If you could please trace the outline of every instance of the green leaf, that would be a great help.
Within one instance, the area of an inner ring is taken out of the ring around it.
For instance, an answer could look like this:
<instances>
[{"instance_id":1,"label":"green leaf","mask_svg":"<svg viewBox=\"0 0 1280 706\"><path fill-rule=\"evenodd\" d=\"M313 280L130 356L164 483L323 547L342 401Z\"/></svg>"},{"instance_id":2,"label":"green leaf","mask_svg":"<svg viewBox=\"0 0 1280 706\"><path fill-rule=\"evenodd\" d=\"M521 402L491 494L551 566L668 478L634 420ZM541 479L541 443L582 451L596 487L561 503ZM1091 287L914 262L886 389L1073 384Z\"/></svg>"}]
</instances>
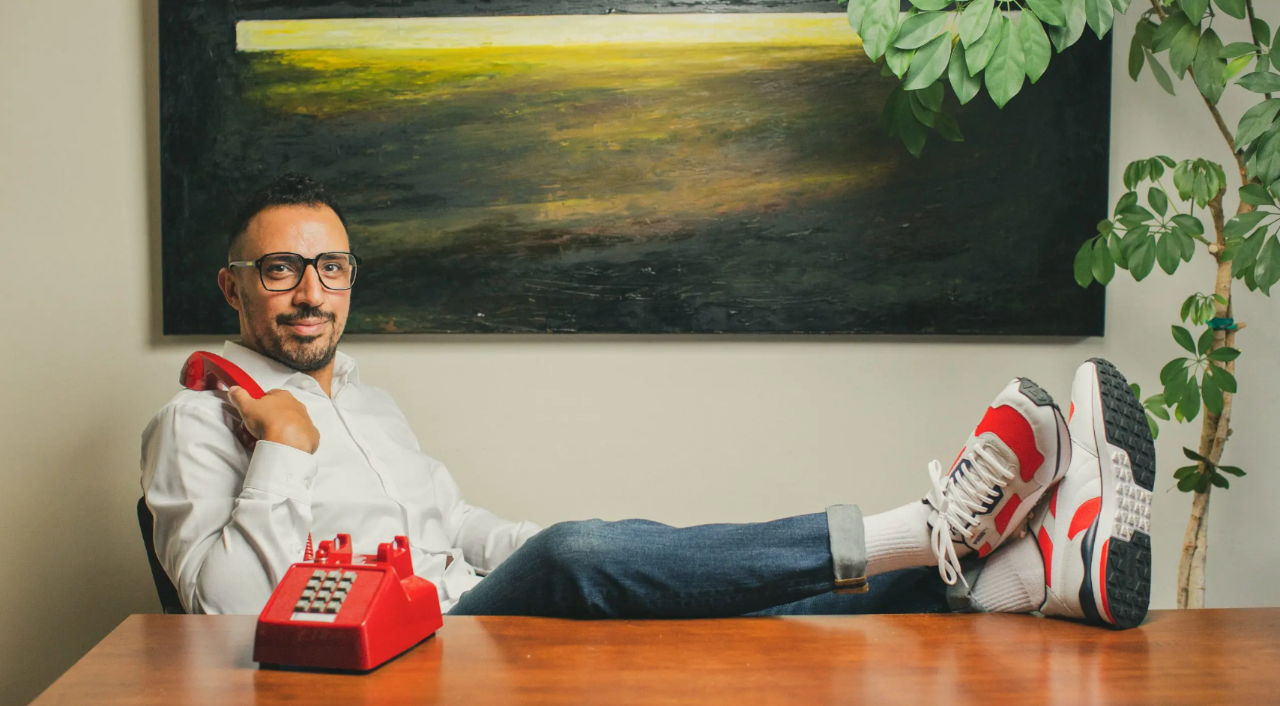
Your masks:
<instances>
[{"instance_id":1,"label":"green leaf","mask_svg":"<svg viewBox=\"0 0 1280 706\"><path fill-rule=\"evenodd\" d=\"M1154 405L1145 406L1145 409L1152 415L1166 421L1170 419L1169 414L1162 404ZM1158 398L1162 400L1162 395L1157 395L1153 398Z\"/></svg>"},{"instance_id":2,"label":"green leaf","mask_svg":"<svg viewBox=\"0 0 1280 706\"><path fill-rule=\"evenodd\" d=\"M913 91L912 95L916 96L922 105L926 107L931 111L938 112L942 110L942 104L945 93L945 89L940 83L936 83L925 89Z\"/></svg>"},{"instance_id":3,"label":"green leaf","mask_svg":"<svg viewBox=\"0 0 1280 706\"><path fill-rule=\"evenodd\" d=\"M1118 267L1127 269L1127 258L1121 246L1122 242L1119 234L1114 234L1109 237L1104 236L1107 246L1111 253L1114 264Z\"/></svg>"},{"instance_id":4,"label":"green leaf","mask_svg":"<svg viewBox=\"0 0 1280 706\"><path fill-rule=\"evenodd\" d=\"M1169 13L1165 18L1156 28L1152 36L1152 42L1151 51L1158 53L1170 49L1177 34L1192 25L1183 13L1174 11Z\"/></svg>"},{"instance_id":5,"label":"green leaf","mask_svg":"<svg viewBox=\"0 0 1280 706\"><path fill-rule=\"evenodd\" d=\"M1184 322L1187 320L1190 315L1192 307L1196 304L1197 297L1196 295L1192 295L1185 300L1180 311L1180 320Z\"/></svg>"},{"instance_id":6,"label":"green leaf","mask_svg":"<svg viewBox=\"0 0 1280 706\"><path fill-rule=\"evenodd\" d=\"M1227 473L1237 477L1243 477L1247 473L1238 467L1230 466L1218 466L1218 470L1224 473Z\"/></svg>"},{"instance_id":7,"label":"green leaf","mask_svg":"<svg viewBox=\"0 0 1280 706\"><path fill-rule=\"evenodd\" d=\"M1229 62L1224 73L1224 81L1228 82L1244 70L1255 57L1248 55L1235 58Z\"/></svg>"},{"instance_id":8,"label":"green leaf","mask_svg":"<svg viewBox=\"0 0 1280 706\"><path fill-rule=\"evenodd\" d=\"M1163 386L1167 386L1171 383L1179 379L1185 380L1187 360L1186 358L1178 358L1170 361L1162 367L1159 378ZM1168 399L1167 395L1164 399Z\"/></svg>"},{"instance_id":9,"label":"green leaf","mask_svg":"<svg viewBox=\"0 0 1280 706\"><path fill-rule=\"evenodd\" d=\"M918 9L922 11L936 11L941 10L951 4L954 0L911 0L911 4Z\"/></svg>"},{"instance_id":10,"label":"green leaf","mask_svg":"<svg viewBox=\"0 0 1280 706\"><path fill-rule=\"evenodd\" d=\"M1141 238L1128 254L1129 271L1136 281L1141 281L1150 274L1155 264L1155 248L1152 240L1149 236Z\"/></svg>"},{"instance_id":11,"label":"green leaf","mask_svg":"<svg viewBox=\"0 0 1280 706\"><path fill-rule=\"evenodd\" d=\"M1144 50L1148 64L1150 65L1153 75L1157 82L1165 91L1171 95L1176 95L1171 78L1163 67L1149 50Z\"/></svg>"},{"instance_id":12,"label":"green leaf","mask_svg":"<svg viewBox=\"0 0 1280 706\"><path fill-rule=\"evenodd\" d=\"M1214 337L1214 332L1212 328L1206 328L1197 341L1197 351L1199 356L1205 356L1212 346Z\"/></svg>"},{"instance_id":13,"label":"green leaf","mask_svg":"<svg viewBox=\"0 0 1280 706\"><path fill-rule=\"evenodd\" d=\"M1194 474L1178 480L1177 486L1180 491L1185 492L1194 492L1200 474Z\"/></svg>"},{"instance_id":14,"label":"green leaf","mask_svg":"<svg viewBox=\"0 0 1280 706\"><path fill-rule=\"evenodd\" d=\"M1204 16L1209 4L1209 0L1182 0L1181 5L1184 12L1187 18L1195 22L1199 22Z\"/></svg>"},{"instance_id":15,"label":"green leaf","mask_svg":"<svg viewBox=\"0 0 1280 706\"><path fill-rule=\"evenodd\" d=\"M1230 59L1245 55L1256 54L1259 50L1258 46L1250 42L1234 42L1223 47L1219 52L1218 57L1224 59Z\"/></svg>"},{"instance_id":16,"label":"green leaf","mask_svg":"<svg viewBox=\"0 0 1280 706\"><path fill-rule=\"evenodd\" d=\"M1163 190L1157 187L1151 187L1148 193L1148 202L1156 214L1163 216L1167 212L1168 206L1168 200L1167 196Z\"/></svg>"},{"instance_id":17,"label":"green leaf","mask_svg":"<svg viewBox=\"0 0 1280 706\"><path fill-rule=\"evenodd\" d=\"M1233 277L1239 277L1243 272L1244 268L1251 268L1256 264L1258 255L1267 239L1266 229L1259 229L1236 246L1231 259L1233 268Z\"/></svg>"},{"instance_id":18,"label":"green leaf","mask_svg":"<svg viewBox=\"0 0 1280 706\"><path fill-rule=\"evenodd\" d=\"M1203 380L1201 391L1205 409L1209 412L1215 415L1220 415L1222 411L1224 403L1224 399L1222 391L1211 375L1206 375Z\"/></svg>"},{"instance_id":19,"label":"green leaf","mask_svg":"<svg viewBox=\"0 0 1280 706\"><path fill-rule=\"evenodd\" d=\"M1174 240L1179 249L1181 259L1186 262L1190 262L1195 253L1195 242L1190 235L1181 230L1175 229L1169 234Z\"/></svg>"},{"instance_id":20,"label":"green leaf","mask_svg":"<svg viewBox=\"0 0 1280 706\"><path fill-rule=\"evenodd\" d=\"M1196 354L1196 348L1192 334L1186 328L1176 325L1171 327L1174 340L1183 348L1192 354Z\"/></svg>"},{"instance_id":21,"label":"green leaf","mask_svg":"<svg viewBox=\"0 0 1280 706\"><path fill-rule=\"evenodd\" d=\"M1052 52L1052 47L1042 25L1035 15L1024 11L1021 16L1018 27L1018 33L1024 53L1024 69L1027 76L1033 85L1041 77L1049 65Z\"/></svg>"},{"instance_id":22,"label":"green leaf","mask_svg":"<svg viewBox=\"0 0 1280 706\"><path fill-rule=\"evenodd\" d=\"M920 48L934 40L945 27L949 14L944 12L923 12L904 19L897 35L892 44L897 48L907 50Z\"/></svg>"},{"instance_id":23,"label":"green leaf","mask_svg":"<svg viewBox=\"0 0 1280 706\"><path fill-rule=\"evenodd\" d=\"M1211 464L1211 462L1205 457L1187 447L1183 447L1184 456L1191 460L1207 464Z\"/></svg>"},{"instance_id":24,"label":"green leaf","mask_svg":"<svg viewBox=\"0 0 1280 706\"><path fill-rule=\"evenodd\" d=\"M926 138L926 129L916 116L911 104L911 100L907 99L899 102L895 115L895 123L899 137L907 148L914 156L919 157L922 151Z\"/></svg>"},{"instance_id":25,"label":"green leaf","mask_svg":"<svg viewBox=\"0 0 1280 706\"><path fill-rule=\"evenodd\" d=\"M1230 362L1235 360L1242 354L1239 350L1229 347L1224 346L1211 351L1208 356L1209 360L1220 362Z\"/></svg>"},{"instance_id":26,"label":"green leaf","mask_svg":"<svg viewBox=\"0 0 1280 706\"><path fill-rule=\"evenodd\" d=\"M1198 471L1198 466L1193 465L1191 466L1187 466L1181 467L1175 470L1173 476L1175 479L1180 480Z\"/></svg>"},{"instance_id":27,"label":"green leaf","mask_svg":"<svg viewBox=\"0 0 1280 706\"><path fill-rule=\"evenodd\" d=\"M1178 404L1178 410L1184 419L1189 421L1195 419L1199 413L1201 401L1199 386L1199 382L1195 376L1191 376L1183 390L1183 396Z\"/></svg>"},{"instance_id":28,"label":"green leaf","mask_svg":"<svg viewBox=\"0 0 1280 706\"><path fill-rule=\"evenodd\" d=\"M1132 80L1136 81L1140 74L1145 61L1144 51L1137 35L1135 34L1131 41L1129 53L1128 64L1129 74Z\"/></svg>"},{"instance_id":29,"label":"green leaf","mask_svg":"<svg viewBox=\"0 0 1280 706\"><path fill-rule=\"evenodd\" d=\"M1092 252L1093 240L1085 242L1078 251L1074 261L1073 269L1076 282L1082 287L1086 288L1094 281L1094 277L1092 269Z\"/></svg>"},{"instance_id":30,"label":"green leaf","mask_svg":"<svg viewBox=\"0 0 1280 706\"><path fill-rule=\"evenodd\" d=\"M894 75L901 79L907 72L911 64L916 50L908 50L900 49L890 44L885 50L884 54L885 64Z\"/></svg>"},{"instance_id":31,"label":"green leaf","mask_svg":"<svg viewBox=\"0 0 1280 706\"><path fill-rule=\"evenodd\" d=\"M1247 90L1257 93L1268 93L1280 91L1280 74L1260 71L1256 71L1240 78L1237 83Z\"/></svg>"},{"instance_id":32,"label":"green leaf","mask_svg":"<svg viewBox=\"0 0 1280 706\"><path fill-rule=\"evenodd\" d=\"M962 142L964 139L958 124L954 118L942 112L935 113L935 122L934 127L944 139L953 142Z\"/></svg>"},{"instance_id":33,"label":"green leaf","mask_svg":"<svg viewBox=\"0 0 1280 706\"><path fill-rule=\"evenodd\" d=\"M1105 239L1099 238L1094 244L1092 251L1091 264L1093 277L1102 285L1107 285L1115 275L1115 264L1109 248L1106 244Z\"/></svg>"},{"instance_id":34,"label":"green leaf","mask_svg":"<svg viewBox=\"0 0 1280 706\"><path fill-rule=\"evenodd\" d=\"M1229 481L1219 474L1214 474L1209 477L1213 485L1226 489L1230 487Z\"/></svg>"},{"instance_id":35,"label":"green leaf","mask_svg":"<svg viewBox=\"0 0 1280 706\"><path fill-rule=\"evenodd\" d=\"M1207 370L1218 386L1224 391L1230 393L1235 393L1237 390L1237 381L1234 375L1224 368L1216 366L1210 366Z\"/></svg>"},{"instance_id":36,"label":"green leaf","mask_svg":"<svg viewBox=\"0 0 1280 706\"><path fill-rule=\"evenodd\" d=\"M1025 58L1021 41L1011 22L1006 18L1002 18L1004 25L1000 42L993 53L984 75L987 91L997 106L1001 108L1019 92L1025 80L1024 62Z\"/></svg>"},{"instance_id":37,"label":"green leaf","mask_svg":"<svg viewBox=\"0 0 1280 706\"><path fill-rule=\"evenodd\" d=\"M1159 427L1152 415L1148 414L1146 417L1147 424L1153 440L1158 439L1159 435Z\"/></svg>"},{"instance_id":38,"label":"green leaf","mask_svg":"<svg viewBox=\"0 0 1280 706\"><path fill-rule=\"evenodd\" d=\"M1225 13L1237 19L1245 19L1246 15L1246 4L1245 0L1214 0L1214 4L1218 6Z\"/></svg>"},{"instance_id":39,"label":"green leaf","mask_svg":"<svg viewBox=\"0 0 1280 706\"><path fill-rule=\"evenodd\" d=\"M952 45L952 35L948 32L944 32L917 50L906 76L904 86L905 90L912 91L923 89L933 84L938 80L947 69Z\"/></svg>"},{"instance_id":40,"label":"green leaf","mask_svg":"<svg viewBox=\"0 0 1280 706\"><path fill-rule=\"evenodd\" d=\"M1187 68L1194 60L1196 56L1200 39L1200 32L1197 24L1188 22L1174 35L1169 50L1169 59L1170 67L1179 78L1183 77Z\"/></svg>"},{"instance_id":41,"label":"green leaf","mask_svg":"<svg viewBox=\"0 0 1280 706\"><path fill-rule=\"evenodd\" d=\"M872 61L876 61L883 55L898 24L900 4L898 0L868 0L868 5L862 18L861 33L864 51Z\"/></svg>"},{"instance_id":42,"label":"green leaf","mask_svg":"<svg viewBox=\"0 0 1280 706\"><path fill-rule=\"evenodd\" d=\"M1061 0L1027 0L1027 4L1034 13L1038 19L1050 25L1059 26L1066 26L1066 17L1063 5Z\"/></svg>"},{"instance_id":43,"label":"green leaf","mask_svg":"<svg viewBox=\"0 0 1280 706\"><path fill-rule=\"evenodd\" d=\"M1262 292L1269 294L1269 289L1280 281L1280 243L1273 235L1262 248L1257 257L1257 263L1254 270L1254 278Z\"/></svg>"},{"instance_id":44,"label":"green leaf","mask_svg":"<svg viewBox=\"0 0 1280 706\"><path fill-rule=\"evenodd\" d=\"M1256 210L1234 216L1227 222L1224 228L1224 235L1228 238L1240 237L1254 229L1263 219L1270 215L1275 215L1266 211Z\"/></svg>"},{"instance_id":45,"label":"green leaf","mask_svg":"<svg viewBox=\"0 0 1280 706\"><path fill-rule=\"evenodd\" d=\"M965 49L963 43L959 43L953 48L948 68L948 77L953 90L961 105L967 104L977 93L981 84L980 79L970 75L967 69L965 55Z\"/></svg>"},{"instance_id":46,"label":"green leaf","mask_svg":"<svg viewBox=\"0 0 1280 706\"><path fill-rule=\"evenodd\" d=\"M1144 16L1138 22L1135 28L1134 37L1143 48L1152 49L1152 38L1157 25L1151 22L1148 18Z\"/></svg>"},{"instance_id":47,"label":"green leaf","mask_svg":"<svg viewBox=\"0 0 1280 706\"><path fill-rule=\"evenodd\" d=\"M1250 24L1254 40L1261 46L1267 46L1271 41L1271 31L1269 25L1262 19L1256 17L1251 20Z\"/></svg>"},{"instance_id":48,"label":"green leaf","mask_svg":"<svg viewBox=\"0 0 1280 706\"><path fill-rule=\"evenodd\" d=\"M1208 491L1210 480L1210 476L1206 474L1201 474L1196 478L1197 482L1195 490L1199 493L1204 493Z\"/></svg>"},{"instance_id":49,"label":"green leaf","mask_svg":"<svg viewBox=\"0 0 1280 706\"><path fill-rule=\"evenodd\" d=\"M982 37L988 31L994 8L994 0L974 0L962 11L959 23L959 35L962 42L967 49ZM970 73L973 74L977 72L971 69Z\"/></svg>"},{"instance_id":50,"label":"green leaf","mask_svg":"<svg viewBox=\"0 0 1280 706\"><path fill-rule=\"evenodd\" d=\"M1226 61L1218 58L1221 47L1221 41L1214 30L1210 28L1205 30L1200 38L1198 48L1193 63L1193 78L1202 95L1212 103L1217 104L1225 87L1225 79Z\"/></svg>"},{"instance_id":51,"label":"green leaf","mask_svg":"<svg viewBox=\"0 0 1280 706\"><path fill-rule=\"evenodd\" d=\"M966 46L966 61L970 75L974 76L986 67L1004 34L1006 21L1001 14L995 13L985 33L977 40Z\"/></svg>"},{"instance_id":52,"label":"green leaf","mask_svg":"<svg viewBox=\"0 0 1280 706\"><path fill-rule=\"evenodd\" d=\"M1109 0L1085 0L1086 18L1088 24L1100 39L1112 28L1114 8Z\"/></svg>"},{"instance_id":53,"label":"green leaf","mask_svg":"<svg viewBox=\"0 0 1280 706\"><path fill-rule=\"evenodd\" d=\"M1162 270L1169 274L1173 274L1181 262L1181 250L1175 238L1172 233L1166 233L1158 239L1156 246L1156 258Z\"/></svg>"},{"instance_id":54,"label":"green leaf","mask_svg":"<svg viewBox=\"0 0 1280 706\"><path fill-rule=\"evenodd\" d=\"M935 122L936 112L930 109L921 102L919 96L920 91L908 91L908 98L910 106L915 116L920 123L928 127L933 127Z\"/></svg>"},{"instance_id":55,"label":"green leaf","mask_svg":"<svg viewBox=\"0 0 1280 706\"><path fill-rule=\"evenodd\" d=\"M847 10L847 16L849 24L855 33L860 33L861 24L864 13L869 3L869 0L849 0Z\"/></svg>"},{"instance_id":56,"label":"green leaf","mask_svg":"<svg viewBox=\"0 0 1280 706\"><path fill-rule=\"evenodd\" d=\"M1244 202L1256 206L1276 206L1275 201L1266 189L1262 186L1258 184L1248 184L1239 188L1239 198Z\"/></svg>"},{"instance_id":57,"label":"green leaf","mask_svg":"<svg viewBox=\"0 0 1280 706\"><path fill-rule=\"evenodd\" d=\"M1272 39L1272 43L1270 49L1270 54L1274 56L1280 55L1280 32L1277 32Z\"/></svg>"},{"instance_id":58,"label":"green leaf","mask_svg":"<svg viewBox=\"0 0 1280 706\"><path fill-rule=\"evenodd\" d=\"M1087 22L1085 0L1062 0L1063 9L1066 20L1065 25L1056 26L1051 24L1048 29L1048 33L1056 51L1060 53L1078 41L1082 35Z\"/></svg>"},{"instance_id":59,"label":"green leaf","mask_svg":"<svg viewBox=\"0 0 1280 706\"><path fill-rule=\"evenodd\" d=\"M1187 214L1175 214L1171 219L1171 223L1177 228L1191 236L1198 236L1203 235L1204 231L1203 223L1197 217Z\"/></svg>"},{"instance_id":60,"label":"green leaf","mask_svg":"<svg viewBox=\"0 0 1280 706\"><path fill-rule=\"evenodd\" d=\"M1125 171L1125 183L1127 191L1117 202L1114 213L1116 215L1125 210L1138 204L1138 194L1133 189L1139 179L1135 178L1131 183L1129 176L1130 170L1138 165L1138 162L1129 164Z\"/></svg>"}]
</instances>

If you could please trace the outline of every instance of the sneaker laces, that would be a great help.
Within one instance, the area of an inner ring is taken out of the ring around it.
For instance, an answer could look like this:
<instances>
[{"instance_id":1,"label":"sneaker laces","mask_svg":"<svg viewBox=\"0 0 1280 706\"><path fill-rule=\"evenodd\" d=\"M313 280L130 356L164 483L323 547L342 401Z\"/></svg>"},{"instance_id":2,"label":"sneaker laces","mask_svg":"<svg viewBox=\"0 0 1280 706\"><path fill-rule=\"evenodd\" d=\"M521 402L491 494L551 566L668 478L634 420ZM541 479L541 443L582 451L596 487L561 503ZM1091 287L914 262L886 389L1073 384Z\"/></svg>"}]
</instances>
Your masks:
<instances>
[{"instance_id":1,"label":"sneaker laces","mask_svg":"<svg viewBox=\"0 0 1280 706\"><path fill-rule=\"evenodd\" d=\"M973 526L979 522L975 514L983 510L985 504L1000 498L1000 489L1015 477L1015 470L988 449L984 441L978 440L973 443L970 467L953 482L948 474L937 460L930 462L929 468L933 489L925 498L937 512L937 520L931 523L931 545L938 560L939 572L946 585L954 585L958 580L969 586L962 573L952 533L968 539L974 538Z\"/></svg>"}]
</instances>

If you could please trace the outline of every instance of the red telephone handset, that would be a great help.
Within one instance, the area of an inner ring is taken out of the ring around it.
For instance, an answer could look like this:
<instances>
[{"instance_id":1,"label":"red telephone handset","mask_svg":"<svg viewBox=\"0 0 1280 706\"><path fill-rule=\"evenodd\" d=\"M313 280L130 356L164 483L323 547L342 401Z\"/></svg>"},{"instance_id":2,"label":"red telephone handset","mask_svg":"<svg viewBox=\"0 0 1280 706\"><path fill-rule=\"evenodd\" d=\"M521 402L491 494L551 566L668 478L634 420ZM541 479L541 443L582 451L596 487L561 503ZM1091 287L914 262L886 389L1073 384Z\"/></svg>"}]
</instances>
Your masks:
<instances>
[{"instance_id":1,"label":"red telephone handset","mask_svg":"<svg viewBox=\"0 0 1280 706\"><path fill-rule=\"evenodd\" d=\"M226 390L233 386L240 386L255 399L261 399L265 393L257 383L243 370L229 361L212 353L197 351L189 356L182 369L179 382L186 388L197 391L210 390Z\"/></svg>"},{"instance_id":2,"label":"red telephone handset","mask_svg":"<svg viewBox=\"0 0 1280 706\"><path fill-rule=\"evenodd\" d=\"M377 554L353 557L350 534L338 534L336 539L321 542L312 559L312 542L309 534L303 562L292 564L260 614L255 637L254 660L265 665L356 671L370 671L434 634L443 624L436 585L413 574L408 538L398 535L392 543L380 543ZM182 386L194 390L225 390L238 385L257 400L266 393L245 371L222 357L206 352L194 352L186 361L179 376ZM242 426L237 434L251 451L255 440Z\"/></svg>"}]
</instances>

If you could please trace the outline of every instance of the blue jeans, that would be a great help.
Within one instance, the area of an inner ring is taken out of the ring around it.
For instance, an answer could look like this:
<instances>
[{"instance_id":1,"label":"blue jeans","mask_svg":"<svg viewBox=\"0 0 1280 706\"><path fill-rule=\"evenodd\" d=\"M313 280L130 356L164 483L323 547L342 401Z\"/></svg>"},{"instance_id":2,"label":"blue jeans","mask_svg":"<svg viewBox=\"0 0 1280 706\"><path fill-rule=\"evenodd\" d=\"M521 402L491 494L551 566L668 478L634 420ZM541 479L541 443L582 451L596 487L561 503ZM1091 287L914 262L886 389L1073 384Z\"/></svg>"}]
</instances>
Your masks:
<instances>
[{"instance_id":1,"label":"blue jeans","mask_svg":"<svg viewBox=\"0 0 1280 706\"><path fill-rule=\"evenodd\" d=\"M757 524L720 524L678 528L644 520L567 522L553 525L532 538L475 587L462 596L450 615L517 615L590 619L611 618L703 618L751 615L789 615L947 612L945 586L933 568L908 569L870 578L868 591L860 594L834 594L834 566L826 513L817 513Z\"/></svg>"}]
</instances>

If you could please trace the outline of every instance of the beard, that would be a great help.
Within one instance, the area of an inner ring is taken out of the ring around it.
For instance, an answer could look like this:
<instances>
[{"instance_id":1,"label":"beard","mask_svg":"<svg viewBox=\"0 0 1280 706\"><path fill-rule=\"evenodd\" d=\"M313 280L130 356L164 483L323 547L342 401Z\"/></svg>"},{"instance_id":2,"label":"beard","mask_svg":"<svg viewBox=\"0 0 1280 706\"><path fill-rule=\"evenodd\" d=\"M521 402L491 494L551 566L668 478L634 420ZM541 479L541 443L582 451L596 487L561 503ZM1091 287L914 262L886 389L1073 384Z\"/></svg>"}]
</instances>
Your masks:
<instances>
[{"instance_id":1,"label":"beard","mask_svg":"<svg viewBox=\"0 0 1280 706\"><path fill-rule=\"evenodd\" d=\"M287 314L278 315L272 325L259 332L257 338L263 348L262 354L297 371L307 373L323 369L333 361L342 335L342 329L336 324L336 315L316 307L304 307ZM326 319L331 325L329 331L313 336L298 336L285 327L301 319ZM250 311L245 311L251 321L253 317Z\"/></svg>"}]
</instances>

